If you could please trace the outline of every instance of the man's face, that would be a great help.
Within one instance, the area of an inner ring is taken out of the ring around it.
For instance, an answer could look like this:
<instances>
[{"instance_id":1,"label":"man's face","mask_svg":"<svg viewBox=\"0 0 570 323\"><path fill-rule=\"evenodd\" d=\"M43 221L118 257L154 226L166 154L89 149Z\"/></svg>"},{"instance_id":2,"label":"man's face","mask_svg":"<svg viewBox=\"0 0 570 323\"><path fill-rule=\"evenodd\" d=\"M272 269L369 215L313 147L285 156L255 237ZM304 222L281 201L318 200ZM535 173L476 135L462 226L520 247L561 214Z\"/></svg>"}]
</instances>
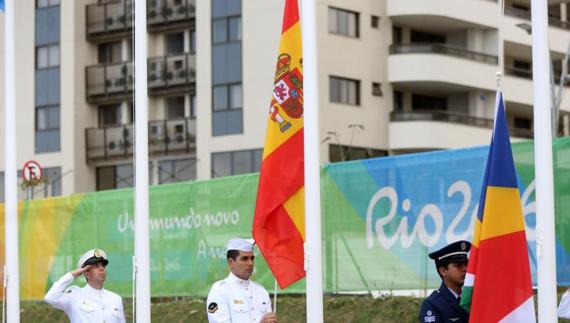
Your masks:
<instances>
[{"instance_id":1,"label":"man's face","mask_svg":"<svg viewBox=\"0 0 570 323\"><path fill-rule=\"evenodd\" d=\"M254 262L255 257L252 252L239 251L239 255L236 257L236 261L231 258L228 258L228 263L233 274L241 279L245 280L249 279L253 272Z\"/></svg>"},{"instance_id":2,"label":"man's face","mask_svg":"<svg viewBox=\"0 0 570 323\"><path fill-rule=\"evenodd\" d=\"M102 283L105 281L106 277L106 266L101 262L97 262L95 263L90 265L90 267L85 273L85 275L88 281L93 283L98 282Z\"/></svg>"},{"instance_id":3,"label":"man's face","mask_svg":"<svg viewBox=\"0 0 570 323\"><path fill-rule=\"evenodd\" d=\"M450 286L450 283L453 286L462 287L464 283L467 267L467 261L463 262L454 262L447 265L447 267L440 267L440 272L444 281L445 281L447 286Z\"/></svg>"}]
</instances>

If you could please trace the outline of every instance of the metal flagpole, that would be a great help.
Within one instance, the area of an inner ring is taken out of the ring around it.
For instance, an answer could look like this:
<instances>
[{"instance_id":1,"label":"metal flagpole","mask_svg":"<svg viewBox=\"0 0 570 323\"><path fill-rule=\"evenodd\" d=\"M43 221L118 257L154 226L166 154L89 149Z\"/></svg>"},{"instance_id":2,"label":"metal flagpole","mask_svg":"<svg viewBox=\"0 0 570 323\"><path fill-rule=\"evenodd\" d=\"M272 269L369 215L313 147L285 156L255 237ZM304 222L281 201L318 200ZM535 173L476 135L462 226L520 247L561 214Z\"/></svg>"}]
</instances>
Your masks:
<instances>
[{"instance_id":1,"label":"metal flagpole","mask_svg":"<svg viewBox=\"0 0 570 323\"><path fill-rule=\"evenodd\" d=\"M14 33L15 29L15 0L5 0L5 62L4 62L5 74L5 186L4 190L5 194L5 260L7 269L6 273L7 287L7 321L11 323L17 323L20 321L19 268L19 243L17 194L16 138L15 83L16 78L15 73L15 37Z\"/></svg>"},{"instance_id":2,"label":"metal flagpole","mask_svg":"<svg viewBox=\"0 0 570 323\"><path fill-rule=\"evenodd\" d=\"M134 233L135 237L136 295L136 316L138 322L150 322L150 277L149 242L149 206L148 183L148 124L147 69L147 45L146 0L135 0L135 29L134 33L135 45L134 55L135 59L134 69L135 73L135 229Z\"/></svg>"},{"instance_id":3,"label":"metal flagpole","mask_svg":"<svg viewBox=\"0 0 570 323\"><path fill-rule=\"evenodd\" d=\"M322 258L321 221L320 199L319 138L318 80L317 67L316 8L315 0L303 0L302 5L302 20L303 54L304 120L304 134L305 190L305 222L306 238L305 242L306 298L307 322L316 323L323 322Z\"/></svg>"},{"instance_id":4,"label":"metal flagpole","mask_svg":"<svg viewBox=\"0 0 570 323\"><path fill-rule=\"evenodd\" d=\"M555 247L553 174L551 115L552 101L549 80L550 66L549 48L547 32L548 25L547 14L547 6L545 1L537 0L531 1L532 26L533 87L534 105L535 172L536 190L536 224L538 296L538 316L539 322L557 322L556 291L556 270Z\"/></svg>"},{"instance_id":5,"label":"metal flagpole","mask_svg":"<svg viewBox=\"0 0 570 323\"><path fill-rule=\"evenodd\" d=\"M274 283L274 291L273 308L273 313L277 314L277 281L275 278Z\"/></svg>"}]
</instances>

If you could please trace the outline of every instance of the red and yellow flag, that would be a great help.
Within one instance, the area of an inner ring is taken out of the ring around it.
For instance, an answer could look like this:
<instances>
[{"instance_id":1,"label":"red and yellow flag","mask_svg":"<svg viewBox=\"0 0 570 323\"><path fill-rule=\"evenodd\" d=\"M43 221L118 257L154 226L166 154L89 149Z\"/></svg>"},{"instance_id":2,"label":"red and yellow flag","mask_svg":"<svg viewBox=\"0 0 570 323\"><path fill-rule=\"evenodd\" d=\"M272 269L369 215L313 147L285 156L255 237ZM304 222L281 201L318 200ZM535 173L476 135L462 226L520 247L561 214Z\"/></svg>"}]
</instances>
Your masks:
<instances>
[{"instance_id":1,"label":"red and yellow flag","mask_svg":"<svg viewBox=\"0 0 570 323\"><path fill-rule=\"evenodd\" d=\"M297 0L286 0L280 45L276 68L273 92L267 125L267 131L262 161L253 226L253 236L259 248L280 286L284 288L305 276L304 261L305 220L304 213L304 155L303 132L303 87L302 64L302 43Z\"/></svg>"}]
</instances>

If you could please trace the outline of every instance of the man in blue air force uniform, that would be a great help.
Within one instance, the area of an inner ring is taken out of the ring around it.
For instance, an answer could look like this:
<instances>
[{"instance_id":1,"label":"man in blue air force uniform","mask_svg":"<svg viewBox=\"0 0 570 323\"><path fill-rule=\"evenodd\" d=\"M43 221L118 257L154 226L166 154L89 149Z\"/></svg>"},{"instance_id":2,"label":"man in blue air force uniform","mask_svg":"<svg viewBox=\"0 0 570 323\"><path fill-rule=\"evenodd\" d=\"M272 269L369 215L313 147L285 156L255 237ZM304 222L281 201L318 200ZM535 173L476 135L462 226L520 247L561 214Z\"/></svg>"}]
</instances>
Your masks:
<instances>
[{"instance_id":1,"label":"man in blue air force uniform","mask_svg":"<svg viewBox=\"0 0 570 323\"><path fill-rule=\"evenodd\" d=\"M463 286L466 273L468 258L468 253L471 247L470 243L466 241L457 241L429 254L430 259L434 259L437 272L442 279L442 285L424 300L420 309L419 322L424 323L451 322L459 323L463 322L468 323L468 314L464 309L459 306L462 286Z\"/></svg>"}]
</instances>

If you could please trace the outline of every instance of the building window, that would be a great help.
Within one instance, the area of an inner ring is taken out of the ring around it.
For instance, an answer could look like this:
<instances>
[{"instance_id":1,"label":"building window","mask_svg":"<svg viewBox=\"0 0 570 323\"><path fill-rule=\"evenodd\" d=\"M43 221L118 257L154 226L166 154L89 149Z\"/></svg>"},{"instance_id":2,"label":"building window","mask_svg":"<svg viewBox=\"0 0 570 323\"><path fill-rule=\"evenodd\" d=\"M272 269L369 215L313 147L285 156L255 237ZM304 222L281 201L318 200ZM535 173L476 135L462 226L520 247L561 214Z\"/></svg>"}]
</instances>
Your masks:
<instances>
[{"instance_id":1,"label":"building window","mask_svg":"<svg viewBox=\"0 0 570 323\"><path fill-rule=\"evenodd\" d=\"M331 144L329 147L329 158L330 162L340 162L345 161L366 159L378 157L383 157L388 155L387 151L369 148L365 148L350 146Z\"/></svg>"},{"instance_id":2,"label":"building window","mask_svg":"<svg viewBox=\"0 0 570 323\"><path fill-rule=\"evenodd\" d=\"M379 16L372 15L371 18L371 27L376 29L379 28L380 18Z\"/></svg>"},{"instance_id":3,"label":"building window","mask_svg":"<svg viewBox=\"0 0 570 323\"><path fill-rule=\"evenodd\" d=\"M330 33L342 35L352 37L359 38L359 15L357 12L353 12L337 8L329 7L328 13L329 25L328 29Z\"/></svg>"},{"instance_id":4,"label":"building window","mask_svg":"<svg viewBox=\"0 0 570 323\"><path fill-rule=\"evenodd\" d=\"M183 96L179 96L175 97L172 97L166 98L166 115L168 120L172 120L176 119L185 118L185 97Z\"/></svg>"},{"instance_id":5,"label":"building window","mask_svg":"<svg viewBox=\"0 0 570 323\"><path fill-rule=\"evenodd\" d=\"M381 96L383 95L381 87L381 83L373 82L372 85L372 95L375 96Z\"/></svg>"},{"instance_id":6,"label":"building window","mask_svg":"<svg viewBox=\"0 0 570 323\"><path fill-rule=\"evenodd\" d=\"M47 181L43 188L43 197L62 196L62 185L61 178L62 176L60 167L51 167L49 168L43 168L43 176ZM37 190L36 188L36 193L41 193Z\"/></svg>"},{"instance_id":7,"label":"building window","mask_svg":"<svg viewBox=\"0 0 570 323\"><path fill-rule=\"evenodd\" d=\"M351 79L330 76L329 81L330 85L329 90L330 98L330 102L354 105L358 106L360 103L360 81Z\"/></svg>"},{"instance_id":8,"label":"building window","mask_svg":"<svg viewBox=\"0 0 570 323\"><path fill-rule=\"evenodd\" d=\"M214 123L213 132L213 136L237 133L243 132L242 108L243 104L242 91L242 86L240 82L239 84L217 85L213 87L213 119Z\"/></svg>"},{"instance_id":9,"label":"building window","mask_svg":"<svg viewBox=\"0 0 570 323\"><path fill-rule=\"evenodd\" d=\"M232 17L218 18L213 20L212 25L212 38L213 44L220 44L241 41L242 37L241 17Z\"/></svg>"},{"instance_id":10,"label":"building window","mask_svg":"<svg viewBox=\"0 0 570 323\"><path fill-rule=\"evenodd\" d=\"M215 86L213 90L213 111L219 111L233 109L242 109L242 84L231 84L229 85Z\"/></svg>"},{"instance_id":11,"label":"building window","mask_svg":"<svg viewBox=\"0 0 570 323\"><path fill-rule=\"evenodd\" d=\"M241 13L241 0L212 0L212 7L212 87L212 108L213 112L212 119L212 136L236 134L243 132L243 112L242 83L241 42L242 36Z\"/></svg>"},{"instance_id":12,"label":"building window","mask_svg":"<svg viewBox=\"0 0 570 323\"><path fill-rule=\"evenodd\" d=\"M402 44L402 28L397 26L393 26L392 31L392 43L395 44Z\"/></svg>"},{"instance_id":13,"label":"building window","mask_svg":"<svg viewBox=\"0 0 570 323\"><path fill-rule=\"evenodd\" d=\"M123 188L133 187L133 166L130 164L125 164L123 165L119 165L99 167L97 169L97 191L105 190Z\"/></svg>"},{"instance_id":14,"label":"building window","mask_svg":"<svg viewBox=\"0 0 570 323\"><path fill-rule=\"evenodd\" d=\"M190 33L190 53L194 54L195 52L196 54L196 32L195 30L191 30Z\"/></svg>"},{"instance_id":15,"label":"building window","mask_svg":"<svg viewBox=\"0 0 570 323\"><path fill-rule=\"evenodd\" d=\"M60 49L59 44L54 44L56 45L40 46L36 47L36 69L44 69L48 68L57 67L60 65Z\"/></svg>"},{"instance_id":16,"label":"building window","mask_svg":"<svg viewBox=\"0 0 570 323\"><path fill-rule=\"evenodd\" d=\"M412 110L416 110L443 111L447 110L447 99L445 98L430 96L425 95L413 94L412 97Z\"/></svg>"},{"instance_id":17,"label":"building window","mask_svg":"<svg viewBox=\"0 0 570 323\"><path fill-rule=\"evenodd\" d=\"M59 106L49 106L45 107L36 107L36 114L35 137L35 147L36 153L53 152L60 150L60 110Z\"/></svg>"},{"instance_id":18,"label":"building window","mask_svg":"<svg viewBox=\"0 0 570 323\"><path fill-rule=\"evenodd\" d=\"M514 117L513 123L514 127L514 128L531 130L532 128L532 123L531 119L523 117Z\"/></svg>"},{"instance_id":19,"label":"building window","mask_svg":"<svg viewBox=\"0 0 570 323\"><path fill-rule=\"evenodd\" d=\"M211 177L213 178L247 173L258 172L260 169L263 150L261 149L256 149L252 150L248 150L216 153L212 153L212 172Z\"/></svg>"},{"instance_id":20,"label":"building window","mask_svg":"<svg viewBox=\"0 0 570 323\"><path fill-rule=\"evenodd\" d=\"M190 94L190 118L196 118L196 106L197 104L196 95L192 94L191 96Z\"/></svg>"},{"instance_id":21,"label":"building window","mask_svg":"<svg viewBox=\"0 0 570 323\"><path fill-rule=\"evenodd\" d=\"M118 42L103 43L98 45L98 60L99 64L105 64L118 63L123 61L122 56L122 44L119 40ZM130 58L130 53L128 53L128 57Z\"/></svg>"},{"instance_id":22,"label":"building window","mask_svg":"<svg viewBox=\"0 0 570 323\"><path fill-rule=\"evenodd\" d=\"M195 180L196 178L196 159L181 159L179 160L168 160L159 162L159 184L172 183L184 181Z\"/></svg>"},{"instance_id":23,"label":"building window","mask_svg":"<svg viewBox=\"0 0 570 323\"><path fill-rule=\"evenodd\" d=\"M393 102L393 111L402 111L404 110L403 103L403 93L399 91L394 91Z\"/></svg>"},{"instance_id":24,"label":"building window","mask_svg":"<svg viewBox=\"0 0 570 323\"><path fill-rule=\"evenodd\" d=\"M44 8L48 7L55 6L59 5L60 1L61 0L37 0L36 4L37 6L37 8Z\"/></svg>"},{"instance_id":25,"label":"building window","mask_svg":"<svg viewBox=\"0 0 570 323\"><path fill-rule=\"evenodd\" d=\"M103 127L116 126L122 124L121 119L121 104L120 103L116 104L99 106L98 110L99 112L99 127Z\"/></svg>"},{"instance_id":26,"label":"building window","mask_svg":"<svg viewBox=\"0 0 570 323\"><path fill-rule=\"evenodd\" d=\"M440 43L442 44L446 42L446 40L445 36L441 35L424 32L417 31L415 30L411 30L411 42L414 43Z\"/></svg>"},{"instance_id":27,"label":"building window","mask_svg":"<svg viewBox=\"0 0 570 323\"><path fill-rule=\"evenodd\" d=\"M169 55L175 55L184 54L184 32L179 32L175 33L167 34L165 38L166 44L166 54Z\"/></svg>"}]
</instances>

